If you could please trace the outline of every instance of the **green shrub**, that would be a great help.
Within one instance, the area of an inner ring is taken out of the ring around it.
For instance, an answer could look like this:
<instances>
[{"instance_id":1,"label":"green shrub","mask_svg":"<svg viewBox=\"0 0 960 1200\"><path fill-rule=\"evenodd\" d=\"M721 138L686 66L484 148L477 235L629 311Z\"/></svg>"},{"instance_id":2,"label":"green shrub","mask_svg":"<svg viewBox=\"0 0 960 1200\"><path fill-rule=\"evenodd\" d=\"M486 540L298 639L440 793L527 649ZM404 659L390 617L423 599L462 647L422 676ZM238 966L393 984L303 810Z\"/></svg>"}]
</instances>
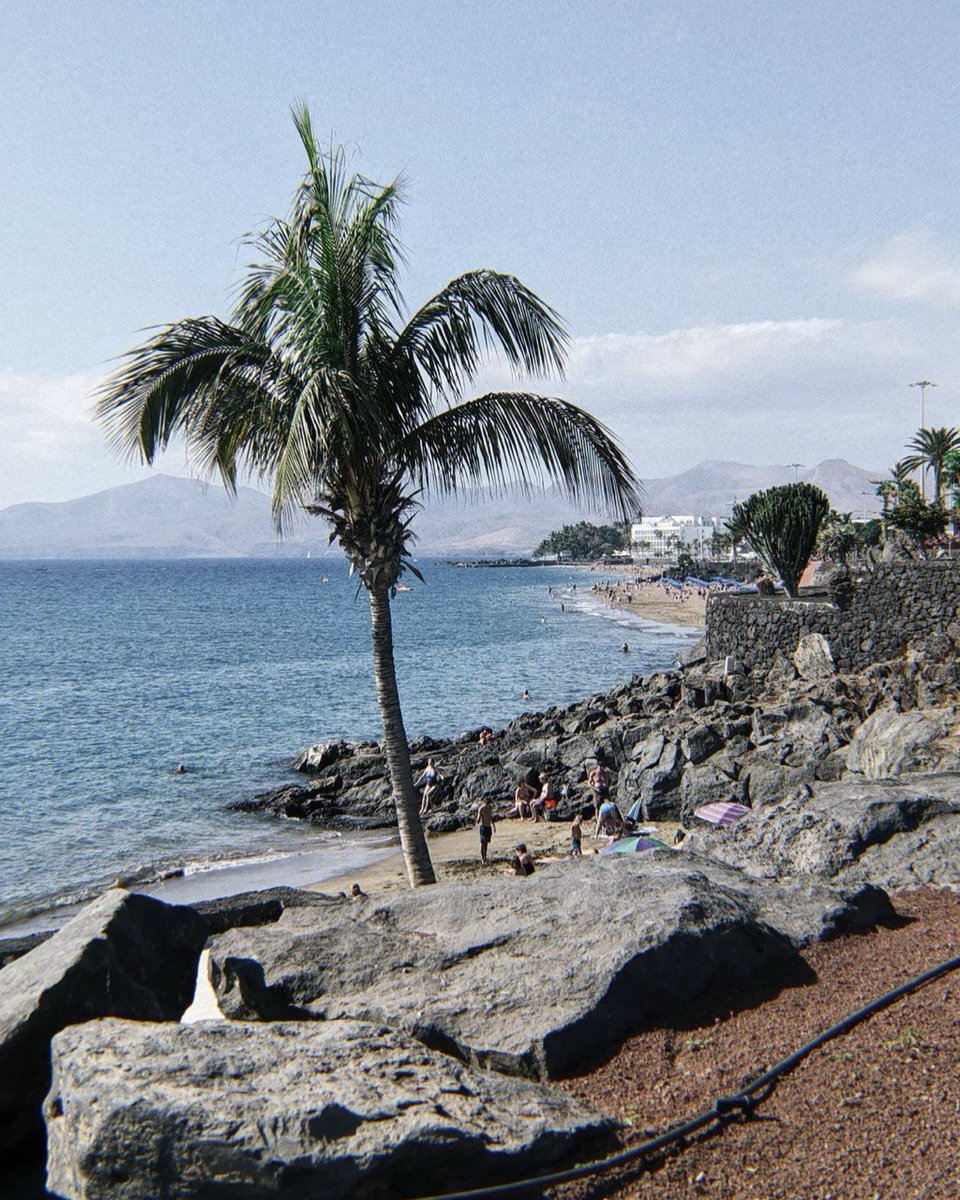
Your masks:
<instances>
[{"instance_id":1,"label":"green shrub","mask_svg":"<svg viewBox=\"0 0 960 1200\"><path fill-rule=\"evenodd\" d=\"M795 598L800 578L812 555L820 528L830 509L829 499L820 488L805 482L798 482L755 493L741 504L734 505L731 522L743 531L744 538L769 569L780 577L789 596Z\"/></svg>"}]
</instances>

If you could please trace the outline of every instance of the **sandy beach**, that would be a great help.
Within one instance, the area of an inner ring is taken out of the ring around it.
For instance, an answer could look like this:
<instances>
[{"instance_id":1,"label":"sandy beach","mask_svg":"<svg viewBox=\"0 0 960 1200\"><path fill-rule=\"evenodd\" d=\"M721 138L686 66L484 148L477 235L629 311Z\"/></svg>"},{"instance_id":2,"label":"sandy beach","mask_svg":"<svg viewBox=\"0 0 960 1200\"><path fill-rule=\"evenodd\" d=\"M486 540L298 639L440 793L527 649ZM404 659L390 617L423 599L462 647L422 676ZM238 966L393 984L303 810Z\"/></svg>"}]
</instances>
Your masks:
<instances>
[{"instance_id":1,"label":"sandy beach","mask_svg":"<svg viewBox=\"0 0 960 1200\"><path fill-rule=\"evenodd\" d=\"M611 606L628 611L645 620L671 625L700 628L705 626L706 596L692 588L681 591L644 578L647 569L623 568L622 578L614 580L607 578L593 585L591 593ZM610 572L604 567L604 575Z\"/></svg>"},{"instance_id":2,"label":"sandy beach","mask_svg":"<svg viewBox=\"0 0 960 1200\"><path fill-rule=\"evenodd\" d=\"M570 824L566 822L533 821L508 818L497 823L489 852L489 865L480 863L478 832L473 827L442 834L428 834L428 845L439 883L474 878L508 869L515 845L525 843L539 869L549 869L551 862L569 856ZM372 896L408 887L399 844L396 852L368 866L309 885L312 890L328 893L349 892L353 883L359 883L362 890ZM593 838L594 820L583 822L583 852L585 856L595 853L609 841L606 837ZM640 828L650 831L669 845L673 844L678 825L674 822L647 822Z\"/></svg>"}]
</instances>

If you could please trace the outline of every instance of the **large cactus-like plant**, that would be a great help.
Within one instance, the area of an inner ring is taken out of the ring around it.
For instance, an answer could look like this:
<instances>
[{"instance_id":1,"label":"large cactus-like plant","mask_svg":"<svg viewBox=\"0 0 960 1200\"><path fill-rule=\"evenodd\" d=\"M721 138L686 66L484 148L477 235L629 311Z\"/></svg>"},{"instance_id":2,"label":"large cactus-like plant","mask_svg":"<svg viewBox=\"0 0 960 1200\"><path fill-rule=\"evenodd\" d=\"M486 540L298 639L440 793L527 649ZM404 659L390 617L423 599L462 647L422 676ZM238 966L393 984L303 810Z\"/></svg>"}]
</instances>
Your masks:
<instances>
[{"instance_id":1,"label":"large cactus-like plant","mask_svg":"<svg viewBox=\"0 0 960 1200\"><path fill-rule=\"evenodd\" d=\"M743 531L744 538L769 569L779 575L789 596L796 599L800 577L812 555L820 528L830 509L829 497L819 488L804 481L756 492L740 504L734 505L732 518Z\"/></svg>"}]
</instances>

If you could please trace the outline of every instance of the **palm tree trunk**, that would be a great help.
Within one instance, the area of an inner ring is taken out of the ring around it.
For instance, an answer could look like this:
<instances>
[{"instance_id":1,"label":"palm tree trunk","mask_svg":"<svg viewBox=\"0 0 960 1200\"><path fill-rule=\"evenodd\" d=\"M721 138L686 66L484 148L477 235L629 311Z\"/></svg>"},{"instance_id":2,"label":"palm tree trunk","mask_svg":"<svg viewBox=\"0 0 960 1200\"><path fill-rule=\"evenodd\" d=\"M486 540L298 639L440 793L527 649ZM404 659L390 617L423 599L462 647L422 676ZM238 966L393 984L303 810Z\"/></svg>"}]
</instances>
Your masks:
<instances>
[{"instance_id":1,"label":"palm tree trunk","mask_svg":"<svg viewBox=\"0 0 960 1200\"><path fill-rule=\"evenodd\" d=\"M370 590L374 667L379 707L384 731L385 747L397 816L401 845L411 887L435 883L436 879L419 813L419 802L415 791L408 744L401 710L394 663L392 629L389 594L385 587Z\"/></svg>"}]
</instances>

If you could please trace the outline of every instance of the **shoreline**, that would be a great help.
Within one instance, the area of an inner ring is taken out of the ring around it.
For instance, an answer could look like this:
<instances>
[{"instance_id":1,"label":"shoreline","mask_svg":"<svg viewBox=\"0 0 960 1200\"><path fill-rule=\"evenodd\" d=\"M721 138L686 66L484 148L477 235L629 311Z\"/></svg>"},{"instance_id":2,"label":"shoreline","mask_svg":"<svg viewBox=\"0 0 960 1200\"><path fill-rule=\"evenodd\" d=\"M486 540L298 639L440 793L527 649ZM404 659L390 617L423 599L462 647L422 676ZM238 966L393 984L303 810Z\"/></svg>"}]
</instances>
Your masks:
<instances>
[{"instance_id":1,"label":"shoreline","mask_svg":"<svg viewBox=\"0 0 960 1200\"><path fill-rule=\"evenodd\" d=\"M592 586L590 594L608 606L631 614L641 620L666 625L705 629L706 597L693 588L680 591L666 587L660 583L646 580L633 567L622 572L631 577L614 583L599 581Z\"/></svg>"},{"instance_id":2,"label":"shoreline","mask_svg":"<svg viewBox=\"0 0 960 1200\"><path fill-rule=\"evenodd\" d=\"M381 844L360 850L362 862L341 869L338 864L331 875L313 859L330 851L307 847L220 863L203 870L173 868L168 872L163 863L131 870L131 877L89 887L90 895L29 912L0 923L0 940L56 930L95 897L117 885L173 903L188 904L282 886L301 887L316 891L348 891L354 881L381 890L407 885L396 827L370 832L364 837ZM646 625L687 629L702 627L702 619L695 606L647 592L628 601L627 582L607 585L617 593L613 600L585 583L590 574L636 574L636 568L591 567L579 564L575 569L584 582L576 589L575 600L593 602L598 607L619 610L636 622L639 634ZM468 829L427 835L439 882L469 876L480 871L476 831ZM567 824L540 822L534 838L532 822L503 821L504 830L516 826L509 841L495 837L490 854L500 868L507 865L514 845L530 830L530 846L535 855L567 854ZM584 853L593 845L585 830ZM553 589L553 598L560 602L562 587ZM662 839L671 843L674 825L668 835ZM559 832L554 836L543 832L548 828ZM138 881L135 876L142 871L146 877Z\"/></svg>"}]
</instances>

